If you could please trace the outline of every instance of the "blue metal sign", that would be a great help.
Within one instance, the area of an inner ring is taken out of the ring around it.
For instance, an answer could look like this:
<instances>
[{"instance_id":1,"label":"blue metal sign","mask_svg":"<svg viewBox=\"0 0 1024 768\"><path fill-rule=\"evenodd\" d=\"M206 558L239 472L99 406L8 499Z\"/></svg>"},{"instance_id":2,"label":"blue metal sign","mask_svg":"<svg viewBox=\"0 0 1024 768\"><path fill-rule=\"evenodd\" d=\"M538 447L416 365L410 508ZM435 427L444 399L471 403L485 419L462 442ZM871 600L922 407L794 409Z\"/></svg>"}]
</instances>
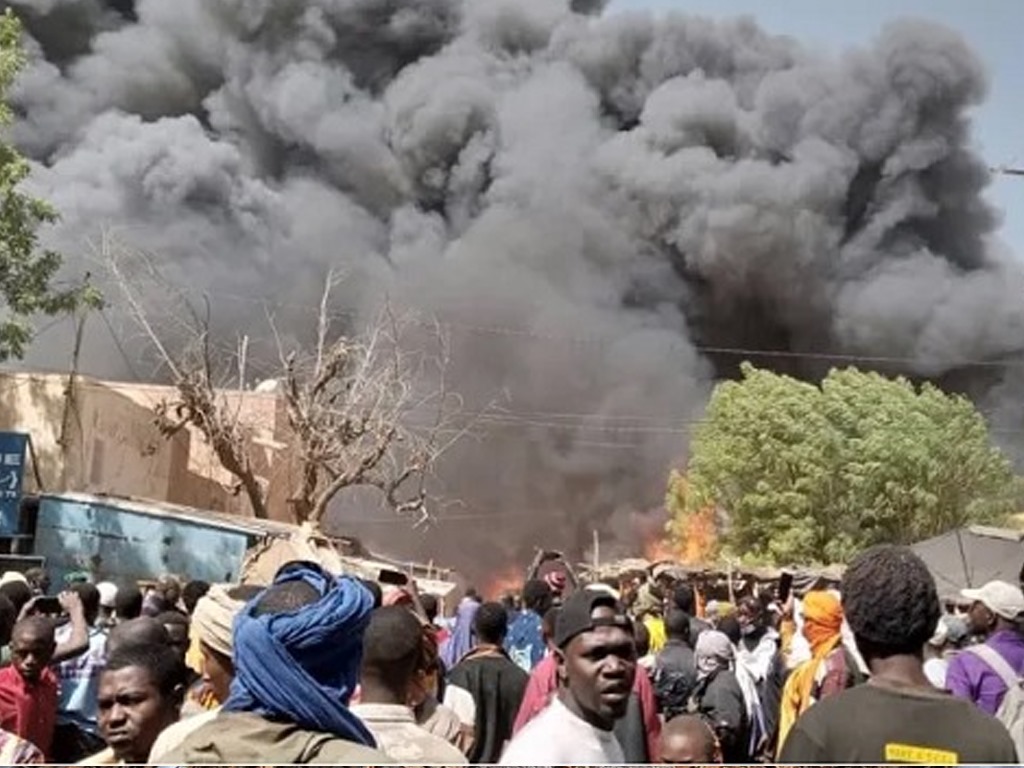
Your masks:
<instances>
[{"instance_id":1,"label":"blue metal sign","mask_svg":"<svg viewBox=\"0 0 1024 768\"><path fill-rule=\"evenodd\" d=\"M0 535L14 535L18 532L19 515L27 447L29 436L23 433L0 432Z\"/></svg>"}]
</instances>

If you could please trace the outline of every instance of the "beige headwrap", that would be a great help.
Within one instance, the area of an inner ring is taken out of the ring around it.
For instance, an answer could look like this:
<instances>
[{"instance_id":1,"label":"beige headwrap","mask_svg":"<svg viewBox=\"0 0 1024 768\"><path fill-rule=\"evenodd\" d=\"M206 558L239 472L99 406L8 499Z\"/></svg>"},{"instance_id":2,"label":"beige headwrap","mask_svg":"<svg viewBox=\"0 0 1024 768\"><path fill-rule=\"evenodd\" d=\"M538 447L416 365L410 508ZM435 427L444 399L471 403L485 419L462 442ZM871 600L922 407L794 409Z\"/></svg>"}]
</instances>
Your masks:
<instances>
[{"instance_id":1,"label":"beige headwrap","mask_svg":"<svg viewBox=\"0 0 1024 768\"><path fill-rule=\"evenodd\" d=\"M245 605L245 601L233 599L227 592L235 585L217 584L212 586L205 596L198 601L194 610L191 624L194 636L213 650L231 659L233 651L233 626L235 618Z\"/></svg>"}]
</instances>

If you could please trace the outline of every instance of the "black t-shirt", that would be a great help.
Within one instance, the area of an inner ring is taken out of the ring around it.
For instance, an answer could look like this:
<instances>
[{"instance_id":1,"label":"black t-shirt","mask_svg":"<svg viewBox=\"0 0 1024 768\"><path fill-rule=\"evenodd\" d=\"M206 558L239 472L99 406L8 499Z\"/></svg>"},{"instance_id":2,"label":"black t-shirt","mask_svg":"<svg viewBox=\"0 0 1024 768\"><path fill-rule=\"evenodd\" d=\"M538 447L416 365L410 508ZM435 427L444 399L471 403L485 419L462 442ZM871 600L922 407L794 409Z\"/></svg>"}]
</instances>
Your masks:
<instances>
[{"instance_id":1,"label":"black t-shirt","mask_svg":"<svg viewBox=\"0 0 1024 768\"><path fill-rule=\"evenodd\" d=\"M765 679L760 687L760 692L765 729L768 740L766 750L768 754L774 755L776 751L782 694L789 674L784 654L780 651L774 656Z\"/></svg>"},{"instance_id":2,"label":"black t-shirt","mask_svg":"<svg viewBox=\"0 0 1024 768\"><path fill-rule=\"evenodd\" d=\"M685 643L670 639L656 657L652 680L656 699L660 713L664 716L666 721L676 716L687 712L690 698L696 686L697 676L694 652Z\"/></svg>"},{"instance_id":3,"label":"black t-shirt","mask_svg":"<svg viewBox=\"0 0 1024 768\"><path fill-rule=\"evenodd\" d=\"M1016 764L1017 760L1014 744L1003 725L968 702L939 691L930 692L919 689L901 689L869 683L842 692L814 704L795 724L782 749L779 763L803 764L840 763L954 765L968 763Z\"/></svg>"},{"instance_id":4,"label":"black t-shirt","mask_svg":"<svg viewBox=\"0 0 1024 768\"><path fill-rule=\"evenodd\" d=\"M749 747L751 724L747 716L747 708L743 692L734 672L727 670L721 670L698 683L691 700L691 710L702 717L712 726L719 738L725 763L745 763L751 758Z\"/></svg>"},{"instance_id":5,"label":"black t-shirt","mask_svg":"<svg viewBox=\"0 0 1024 768\"><path fill-rule=\"evenodd\" d=\"M512 736L513 727L529 678L527 674L504 655L489 654L465 659L453 668L448 678L448 684L459 687L469 692L473 698L476 708L475 739L468 756L471 763L496 763L499 759L504 745Z\"/></svg>"}]
</instances>

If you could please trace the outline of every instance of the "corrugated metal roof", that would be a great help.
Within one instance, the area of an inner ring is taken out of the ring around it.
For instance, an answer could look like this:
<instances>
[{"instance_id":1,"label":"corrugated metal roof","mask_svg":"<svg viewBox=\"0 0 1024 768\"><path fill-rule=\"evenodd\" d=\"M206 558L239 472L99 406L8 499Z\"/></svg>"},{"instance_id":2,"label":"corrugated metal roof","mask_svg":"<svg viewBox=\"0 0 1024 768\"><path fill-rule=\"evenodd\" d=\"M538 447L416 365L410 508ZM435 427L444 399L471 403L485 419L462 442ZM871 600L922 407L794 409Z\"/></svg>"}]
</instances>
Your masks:
<instances>
[{"instance_id":1,"label":"corrugated metal roof","mask_svg":"<svg viewBox=\"0 0 1024 768\"><path fill-rule=\"evenodd\" d=\"M41 498L63 499L79 503L110 506L140 515L175 519L194 524L270 538L287 538L301 530L298 525L277 521L241 517L236 515L146 499L103 494L92 494L72 492L42 494ZM356 539L350 537L322 534L333 543L345 557L374 562L378 566L382 565L407 567L412 566L419 571L431 571L448 576L452 574L452 569L412 562L369 551ZM353 551L344 551L346 543Z\"/></svg>"},{"instance_id":2,"label":"corrugated metal roof","mask_svg":"<svg viewBox=\"0 0 1024 768\"><path fill-rule=\"evenodd\" d=\"M171 504L164 502L112 495L66 492L64 493L43 494L41 498L47 498L72 501L78 503L110 506L137 514L149 516L176 519L194 524L236 531L253 535L288 536L297 531L298 527L292 524L275 521L241 517L236 515Z\"/></svg>"}]
</instances>

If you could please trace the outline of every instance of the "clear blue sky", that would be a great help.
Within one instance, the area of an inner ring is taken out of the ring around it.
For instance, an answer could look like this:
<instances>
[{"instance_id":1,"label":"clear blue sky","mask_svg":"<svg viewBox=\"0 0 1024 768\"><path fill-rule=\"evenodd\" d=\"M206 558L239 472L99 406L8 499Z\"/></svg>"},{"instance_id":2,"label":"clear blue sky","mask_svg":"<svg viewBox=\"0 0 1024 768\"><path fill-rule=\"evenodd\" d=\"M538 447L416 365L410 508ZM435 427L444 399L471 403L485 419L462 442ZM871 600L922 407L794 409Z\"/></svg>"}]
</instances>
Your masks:
<instances>
[{"instance_id":1,"label":"clear blue sky","mask_svg":"<svg viewBox=\"0 0 1024 768\"><path fill-rule=\"evenodd\" d=\"M1024 168L1024 37L1024 0L612 0L608 12L632 9L672 10L718 18L742 15L753 16L768 31L792 36L818 49L838 49L870 42L882 26L889 20L906 17L922 17L943 23L959 31L989 68L990 88L988 101L975 114L975 137L982 154L991 165L1013 164ZM1020 258L1024 259L1024 177L1003 177L993 183L989 197L1004 214L1004 224L1001 235Z\"/></svg>"}]
</instances>

